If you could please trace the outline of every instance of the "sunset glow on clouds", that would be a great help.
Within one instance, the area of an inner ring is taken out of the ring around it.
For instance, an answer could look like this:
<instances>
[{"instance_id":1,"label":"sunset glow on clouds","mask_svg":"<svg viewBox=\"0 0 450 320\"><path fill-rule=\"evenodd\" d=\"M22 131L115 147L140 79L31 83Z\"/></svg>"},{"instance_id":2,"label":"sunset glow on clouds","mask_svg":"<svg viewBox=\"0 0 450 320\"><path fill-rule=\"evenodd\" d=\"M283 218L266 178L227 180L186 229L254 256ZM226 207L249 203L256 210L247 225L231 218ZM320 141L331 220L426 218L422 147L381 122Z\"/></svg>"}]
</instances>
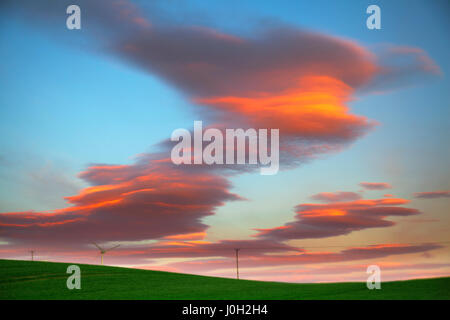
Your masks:
<instances>
[{"instance_id":1,"label":"sunset glow on clouds","mask_svg":"<svg viewBox=\"0 0 450 320\"><path fill-rule=\"evenodd\" d=\"M310 198L317 201L322 202L328 203L329 202L336 202L347 201L358 200L362 198L363 197L359 194L354 192L347 192L340 191L336 192L322 192L311 196Z\"/></svg>"},{"instance_id":2,"label":"sunset glow on clouds","mask_svg":"<svg viewBox=\"0 0 450 320\"><path fill-rule=\"evenodd\" d=\"M369 190L382 190L392 188L392 187L390 184L386 183L366 182L361 182L360 185L362 187Z\"/></svg>"},{"instance_id":3,"label":"sunset glow on clouds","mask_svg":"<svg viewBox=\"0 0 450 320\"><path fill-rule=\"evenodd\" d=\"M314 238L321 238L340 235L369 228L376 228L392 226L395 223L384 219L391 216L406 216L419 214L419 210L397 206L406 204L410 201L404 199L384 198L385 199L367 200L357 200L349 202L342 202L327 204L301 204L296 207L297 221L288 223L282 226L271 229L261 229L257 237L270 238L280 240Z\"/></svg>"},{"instance_id":4,"label":"sunset glow on clouds","mask_svg":"<svg viewBox=\"0 0 450 320\"><path fill-rule=\"evenodd\" d=\"M60 242L79 242L81 236L85 243L100 241L129 240L155 239L173 235L203 232L208 227L201 222L201 218L213 214L216 207L224 204L225 201L240 200L239 196L228 191L229 183L225 178L209 174L195 174L184 171L171 164L145 158L133 166L93 166L80 175L94 186L82 190L79 195L67 197L67 201L73 205L67 208L44 213L25 212L17 213L3 213L0 217L0 223L8 239L20 242L33 242L37 240L51 244L56 238Z\"/></svg>"},{"instance_id":5,"label":"sunset glow on clouds","mask_svg":"<svg viewBox=\"0 0 450 320\"><path fill-rule=\"evenodd\" d=\"M406 269L434 271L440 275L449 273L448 262L392 262L392 257L448 252L444 244L421 238L416 244L394 237L369 245L360 238L349 238L348 246L337 251L327 247L331 238L397 227L406 217L426 214L407 198L376 193L390 188L395 195L399 183L371 182L364 176L347 191L328 192L324 181L322 190L302 195L296 202L294 219L280 220L270 228L255 220L247 238L236 238L232 231L227 238L218 239L208 232L211 226L204 221L233 202L253 202L234 190L234 177L253 172L246 167L234 167L233 173L208 166L191 167L171 164L168 140L163 140L157 147L140 155L130 164L92 164L78 176L88 185L76 194L66 196L67 207L45 211L1 212L0 219L1 258L21 258L30 246L47 253L48 260L94 262L91 243L124 243L108 257L109 263L172 271L232 276L234 248L242 248L240 265L252 272L254 279L289 281L342 281L351 277L336 278L333 274L360 267L347 265L336 271L329 263L370 262L384 261L392 271ZM150 13L128 1L113 1L110 7L102 1L79 1L82 8L91 13L86 19L85 44L97 39L95 45L82 44L84 50L100 59L116 59L166 83L192 104L193 117L220 128L280 128L280 159L282 171L308 170L308 163L323 156L346 152L357 141L384 125L376 119L352 109L352 102L371 98L360 94L399 90L411 79L434 77L443 73L423 49L398 45L385 45L377 51L352 40L282 24L269 25L251 34L232 34L212 27L174 23L155 10ZM57 6L50 2L39 8L29 0L10 6L12 12L31 13L51 24L59 19ZM324 250L318 251L292 244L294 240L323 239ZM414 192L414 198L448 198L448 191ZM30 25L50 34L56 42L62 36L33 20ZM314 273L304 275L296 266L310 265ZM282 275L277 269L289 265L290 271ZM275 209L269 214L275 218L283 210ZM174 128L168 123L167 138Z\"/></svg>"}]
</instances>

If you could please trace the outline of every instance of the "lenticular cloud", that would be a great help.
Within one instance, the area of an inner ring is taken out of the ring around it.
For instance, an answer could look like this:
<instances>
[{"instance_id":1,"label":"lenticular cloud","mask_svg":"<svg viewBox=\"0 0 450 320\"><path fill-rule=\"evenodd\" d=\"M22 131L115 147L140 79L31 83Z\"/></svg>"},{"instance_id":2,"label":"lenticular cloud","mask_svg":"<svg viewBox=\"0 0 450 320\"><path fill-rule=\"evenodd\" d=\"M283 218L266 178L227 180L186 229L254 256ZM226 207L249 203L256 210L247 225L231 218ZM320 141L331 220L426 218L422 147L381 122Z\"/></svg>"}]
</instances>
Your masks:
<instances>
[{"instance_id":1,"label":"lenticular cloud","mask_svg":"<svg viewBox=\"0 0 450 320\"><path fill-rule=\"evenodd\" d=\"M134 5L126 1L77 1L86 13L83 24L91 27L80 33L93 41L82 41L86 50L117 58L161 79L179 90L197 107L196 118L203 115L222 128L272 128L280 130L280 167L289 168L324 155L339 151L374 128L376 121L354 114L348 105L356 93L382 87L384 81L392 85L397 78L436 74L438 69L422 50L392 49L385 55L373 53L356 42L287 26L269 27L250 36L231 35L206 27L174 24L159 17L150 20ZM48 212L16 212L0 214L1 237L10 244L41 243L52 246L99 241L135 241L204 233L208 227L201 221L225 202L243 199L230 191L231 185L223 173L210 168L176 167L170 163L170 148L163 148L163 152L148 154L131 165L95 165L80 174L91 186L68 198L69 207ZM296 220L276 228L259 230L258 238L276 243L292 239L317 238L346 234L359 230L394 225L385 217L418 214L417 210L397 206L406 202L400 199L358 200L353 197L354 201L319 204L303 204L298 206ZM39 1L21 1L8 4L11 9L33 16L31 23L39 24L58 37L55 24L60 22L60 14L70 1ZM403 59L408 59L408 64L398 63Z\"/></svg>"}]
</instances>

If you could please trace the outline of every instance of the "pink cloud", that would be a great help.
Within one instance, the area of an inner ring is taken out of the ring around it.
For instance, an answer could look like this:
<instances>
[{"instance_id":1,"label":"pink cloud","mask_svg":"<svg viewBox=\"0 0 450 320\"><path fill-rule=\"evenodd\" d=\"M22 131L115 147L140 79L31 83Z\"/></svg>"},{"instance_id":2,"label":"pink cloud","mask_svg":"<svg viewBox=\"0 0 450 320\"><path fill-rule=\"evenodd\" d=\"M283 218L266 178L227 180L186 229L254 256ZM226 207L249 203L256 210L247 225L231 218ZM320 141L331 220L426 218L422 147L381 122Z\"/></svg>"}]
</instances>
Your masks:
<instances>
[{"instance_id":1,"label":"pink cloud","mask_svg":"<svg viewBox=\"0 0 450 320\"><path fill-rule=\"evenodd\" d=\"M376 54L355 41L284 25L279 25L262 28L257 33L245 36L226 33L209 27L174 23L162 14L157 3L144 15L138 6L128 1L85 1L78 1L91 14L85 18L96 39L104 53L118 57L142 70L158 77L183 92L197 105L203 117L228 127L279 128L283 137L281 142L282 164L289 168L326 154L339 151L374 128L377 122L353 113L346 104L352 100L355 92L387 83L391 89L395 80L407 78L411 75L436 75L438 68L420 48L386 45ZM60 5L45 3L36 6L32 1L11 6L34 14L32 21L45 20L47 24L60 20Z\"/></svg>"},{"instance_id":2,"label":"pink cloud","mask_svg":"<svg viewBox=\"0 0 450 320\"><path fill-rule=\"evenodd\" d=\"M230 184L226 179L212 174L202 173L189 173L170 163L151 160L145 158L132 165L120 166L94 165L80 176L94 185L84 189L77 195L65 198L72 206L47 212L22 212L0 213L0 224L2 228L2 238L9 242L44 243L88 243L94 241L124 241L154 239L181 234L202 233L209 227L201 222L201 218L214 214L214 209L228 201L241 200L239 196L228 191Z\"/></svg>"},{"instance_id":3,"label":"pink cloud","mask_svg":"<svg viewBox=\"0 0 450 320\"><path fill-rule=\"evenodd\" d=\"M410 201L400 198L385 198L373 200L358 200L347 202L338 202L326 204L301 204L296 207L296 217L295 221L287 223L282 226L268 229L256 229L260 232L255 236L262 238L274 239L281 241L293 239L322 238L348 234L352 232L367 229L393 226L396 223L384 219L390 216L406 216L420 214L418 210L410 208L398 207L400 205L406 204Z\"/></svg>"},{"instance_id":4,"label":"pink cloud","mask_svg":"<svg viewBox=\"0 0 450 320\"><path fill-rule=\"evenodd\" d=\"M339 191L337 192L322 192L311 196L311 199L318 201L327 203L332 202L352 201L361 199L363 197L359 194L354 192L347 192Z\"/></svg>"},{"instance_id":5,"label":"pink cloud","mask_svg":"<svg viewBox=\"0 0 450 320\"><path fill-rule=\"evenodd\" d=\"M382 190L392 188L392 186L388 183L383 183L365 182L361 182L359 185L366 189L371 190Z\"/></svg>"},{"instance_id":6,"label":"pink cloud","mask_svg":"<svg viewBox=\"0 0 450 320\"><path fill-rule=\"evenodd\" d=\"M440 248L441 246L434 244L406 245L401 244L382 244L365 247L357 248L350 248L337 253L333 252L311 252L305 251L294 254L264 254L256 256L244 257L240 260L240 268L262 268L276 266L303 265L324 264L362 260L378 259L394 255L400 255L426 252ZM218 259L210 259L194 260L183 262L177 262L168 264L169 267L185 270L185 272L207 272L215 270L230 269L235 268L233 259Z\"/></svg>"}]
</instances>

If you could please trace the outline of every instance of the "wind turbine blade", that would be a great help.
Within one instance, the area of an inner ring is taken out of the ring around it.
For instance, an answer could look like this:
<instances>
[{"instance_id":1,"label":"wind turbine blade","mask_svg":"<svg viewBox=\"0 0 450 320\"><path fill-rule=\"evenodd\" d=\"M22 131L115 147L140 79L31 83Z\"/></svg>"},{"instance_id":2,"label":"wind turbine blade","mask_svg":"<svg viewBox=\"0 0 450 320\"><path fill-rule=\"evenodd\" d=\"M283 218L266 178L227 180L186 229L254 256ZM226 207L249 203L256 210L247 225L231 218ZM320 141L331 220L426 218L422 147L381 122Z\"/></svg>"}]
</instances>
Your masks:
<instances>
[{"instance_id":1,"label":"wind turbine blade","mask_svg":"<svg viewBox=\"0 0 450 320\"><path fill-rule=\"evenodd\" d=\"M120 246L120 244L115 246L114 246L106 250L107 251L113 250L114 249Z\"/></svg>"},{"instance_id":2,"label":"wind turbine blade","mask_svg":"<svg viewBox=\"0 0 450 320\"><path fill-rule=\"evenodd\" d=\"M104 251L103 248L102 248L94 242L93 243L100 251Z\"/></svg>"}]
</instances>

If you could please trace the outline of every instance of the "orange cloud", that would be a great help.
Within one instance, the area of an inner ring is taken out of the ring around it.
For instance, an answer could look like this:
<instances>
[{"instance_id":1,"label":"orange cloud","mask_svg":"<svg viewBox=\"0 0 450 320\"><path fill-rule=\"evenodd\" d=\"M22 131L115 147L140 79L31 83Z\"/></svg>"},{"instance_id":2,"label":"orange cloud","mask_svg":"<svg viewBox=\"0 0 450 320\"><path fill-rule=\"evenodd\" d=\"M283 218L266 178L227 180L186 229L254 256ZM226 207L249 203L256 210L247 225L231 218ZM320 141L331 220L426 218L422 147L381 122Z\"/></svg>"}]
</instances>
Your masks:
<instances>
[{"instance_id":1,"label":"orange cloud","mask_svg":"<svg viewBox=\"0 0 450 320\"><path fill-rule=\"evenodd\" d=\"M256 229L260 232L255 237L271 239L281 241L295 239L322 238L347 234L356 231L371 228L388 227L394 225L395 223L384 218L391 216L406 216L420 214L418 210L410 208L396 207L410 202L408 200L397 198L382 198L384 199L366 200L358 200L347 202L336 202L325 204L301 204L296 207L296 220L285 224L285 226L266 229Z\"/></svg>"},{"instance_id":2,"label":"orange cloud","mask_svg":"<svg viewBox=\"0 0 450 320\"><path fill-rule=\"evenodd\" d=\"M66 208L47 212L24 212L0 213L0 224L2 228L2 238L12 243L55 243L60 244L77 243L81 245L94 241L130 241L154 239L173 236L172 240L203 240L207 226L201 222L202 218L213 214L215 209L226 201L239 200L238 196L228 191L230 185L226 179L213 174L184 171L171 163L142 159L135 164L127 166L93 166L81 175L89 182L95 184L101 181L105 183L84 189L77 195L65 198L73 205Z\"/></svg>"},{"instance_id":3,"label":"orange cloud","mask_svg":"<svg viewBox=\"0 0 450 320\"><path fill-rule=\"evenodd\" d=\"M382 190L392 188L392 186L388 183L383 183L365 182L361 182L359 185L366 189L371 190Z\"/></svg>"},{"instance_id":4,"label":"orange cloud","mask_svg":"<svg viewBox=\"0 0 450 320\"><path fill-rule=\"evenodd\" d=\"M165 237L165 239L176 240L202 240L205 238L206 234L206 232L196 232L198 233L193 233L174 235Z\"/></svg>"},{"instance_id":5,"label":"orange cloud","mask_svg":"<svg viewBox=\"0 0 450 320\"><path fill-rule=\"evenodd\" d=\"M247 119L248 126L255 128L279 128L283 135L290 135L306 139L329 140L350 140L359 136L373 126L373 122L364 117L350 114L344 103L349 100L352 89L340 80L324 76L311 76L299 79L297 87L285 91L278 94L273 94L262 92L244 97L230 96L206 98L199 98L194 101L198 103L211 106L229 113L234 113L236 117ZM228 113L225 117L231 116Z\"/></svg>"},{"instance_id":6,"label":"orange cloud","mask_svg":"<svg viewBox=\"0 0 450 320\"><path fill-rule=\"evenodd\" d=\"M318 201L327 203L332 202L350 201L354 200L358 200L362 198L360 194L353 192L345 192L340 191L336 192L322 192L311 196L311 199Z\"/></svg>"}]
</instances>

